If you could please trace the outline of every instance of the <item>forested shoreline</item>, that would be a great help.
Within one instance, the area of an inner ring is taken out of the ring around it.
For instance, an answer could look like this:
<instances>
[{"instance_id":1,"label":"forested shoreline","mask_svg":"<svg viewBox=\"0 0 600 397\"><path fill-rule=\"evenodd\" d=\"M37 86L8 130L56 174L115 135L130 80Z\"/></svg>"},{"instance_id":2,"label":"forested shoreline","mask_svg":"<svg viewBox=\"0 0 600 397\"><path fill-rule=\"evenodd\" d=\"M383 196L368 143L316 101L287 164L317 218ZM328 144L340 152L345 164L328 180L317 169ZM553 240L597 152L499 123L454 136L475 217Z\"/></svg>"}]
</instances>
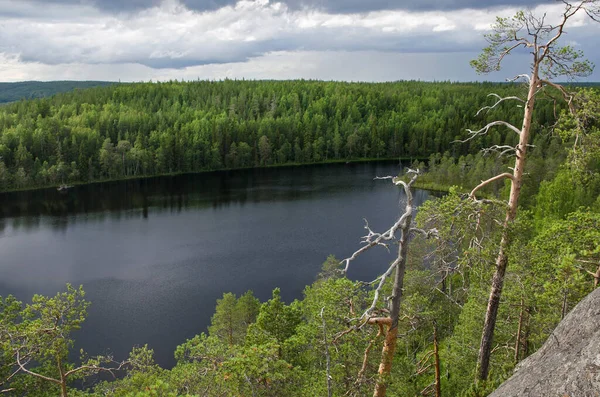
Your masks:
<instances>
[{"instance_id":1,"label":"forested shoreline","mask_svg":"<svg viewBox=\"0 0 600 397\"><path fill-rule=\"evenodd\" d=\"M504 102L485 115L474 117L478 109L496 103L487 94L509 95L522 94L523 87L515 84L462 84L409 82L378 84L226 81L216 82L137 84L95 89L9 105L0 111L3 189L143 176L172 172L194 172L231 167L246 167L390 157L428 157L412 166L429 171L418 176L423 184L454 185L444 197L432 199L418 209L406 262L393 365L388 376L377 375L386 328L391 323L389 307L377 295L391 295L392 280L379 277L380 283L348 280L343 271L349 262L330 257L300 300L284 303L277 288L269 301L260 303L250 291L240 296L225 292L217 305L209 328L175 348L176 366L167 370L154 363L152 346L135 346L128 357L82 355L72 362L73 331L84 328L88 305L83 288L70 287L53 297L36 296L27 304L11 296L0 298L0 391L9 395L54 396L293 396L365 396L384 381L389 395L422 395L485 396L509 376L518 362L535 352L572 308L600 283L600 95L597 89L578 90L573 112L554 107L553 89L545 90L550 99L537 101L518 218L510 224L509 266L495 329L489 377L474 382L479 345L496 255L504 237L503 223L510 184L495 179L484 187L487 199L463 193L506 169L512 159L498 156L497 150L518 151L516 133L503 127L466 141L464 128L478 128L497 118L519 125L522 109ZM367 237L357 253L378 235L367 226ZM114 373L118 379L107 381L94 377L99 373ZM496 149L483 154L479 149L496 145ZM391 240L389 250L401 244ZM408 180L392 179L397 186ZM247 106L238 106L241 97Z\"/></svg>"},{"instance_id":2,"label":"forested shoreline","mask_svg":"<svg viewBox=\"0 0 600 397\"><path fill-rule=\"evenodd\" d=\"M83 89L100 86L114 85L116 82L98 81L23 81L21 82L4 83L0 82L0 105L21 100L49 97L50 96L79 89Z\"/></svg>"},{"instance_id":3,"label":"forested shoreline","mask_svg":"<svg viewBox=\"0 0 600 397\"><path fill-rule=\"evenodd\" d=\"M485 116L474 116L489 101L488 94L513 95L523 92L523 86L516 84L468 83L431 83L411 81L391 83L356 83L305 81L226 81L216 82L201 81L193 82L138 83L88 89L41 99L10 104L0 109L0 191L13 190L178 173L287 164L305 164L348 160L397 158L407 159L428 158L431 154L448 152L454 158L476 153L493 142L514 145L517 138L508 131L500 129L486 137L461 145L454 142L462 137L465 129L486 120ZM557 110L553 101L548 100L540 104L535 120L535 135L545 131L542 127L553 123ZM499 116L509 121L518 122L516 113L507 106L498 110Z\"/></svg>"},{"instance_id":4,"label":"forested shoreline","mask_svg":"<svg viewBox=\"0 0 600 397\"><path fill-rule=\"evenodd\" d=\"M581 300L600 286L600 89L560 85L558 80L590 77L595 67L572 40L564 41L569 27L600 19L600 0L562 1L562 11L546 18L537 8L517 12L511 17L499 16L484 35L487 45L471 65L480 75L501 70L505 58L522 51L529 57L528 68L505 84L432 82L356 83L312 81L209 81L123 84L58 95L51 98L20 102L0 107L0 191L54 185L224 169L389 158L430 159L412 162L400 175L374 178L398 191L398 216L378 231L365 220L363 240L341 258L327 257L313 283L305 288L302 299L284 303L280 288L273 289L271 298L262 303L249 291L238 296L226 291L217 302L210 326L175 348L173 368L162 368L154 362L152 346L133 346L129 356L74 354L74 332L83 327L89 305L83 287L68 286L53 297L37 295L24 304L13 296L0 297L0 394L15 396L107 396L120 397L231 396L274 397L349 396L432 396L486 397L510 376L522 361L541 348L543 358L554 355L548 345L562 345L556 356L570 348L569 336L559 341L553 330ZM562 374L544 374L564 381L560 392L544 385L537 370L529 386L520 386L523 395L593 395L600 380L595 354L572 354L578 361L576 377L569 362ZM352 280L347 275L359 256L371 249L386 249L394 256L374 280ZM416 211L413 189L418 180L425 186L447 188L448 194L425 201ZM210 219L202 225L232 231L240 224ZM248 266L247 256L262 262L263 256L245 246L238 266ZM597 345L579 339L573 353ZM265 246L272 250L277 238L263 238ZM155 321L171 321L167 318L149 315ZM231 243L226 236L214 244ZM598 337L590 331L581 339ZM595 328L584 321L576 326Z\"/></svg>"}]
</instances>

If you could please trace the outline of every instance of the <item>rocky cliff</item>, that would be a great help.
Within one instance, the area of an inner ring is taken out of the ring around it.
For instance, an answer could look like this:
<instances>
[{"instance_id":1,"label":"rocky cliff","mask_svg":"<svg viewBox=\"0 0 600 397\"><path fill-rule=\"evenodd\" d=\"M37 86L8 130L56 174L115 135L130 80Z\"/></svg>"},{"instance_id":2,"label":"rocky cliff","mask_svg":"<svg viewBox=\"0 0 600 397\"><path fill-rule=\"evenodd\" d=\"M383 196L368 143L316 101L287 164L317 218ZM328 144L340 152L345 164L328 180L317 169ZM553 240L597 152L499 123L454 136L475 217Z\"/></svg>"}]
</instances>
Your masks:
<instances>
[{"instance_id":1,"label":"rocky cliff","mask_svg":"<svg viewBox=\"0 0 600 397\"><path fill-rule=\"evenodd\" d=\"M560 323L546 342L537 352L521 362L517 367L513 376L501 385L490 397L555 397L600 397L600 289L596 289L576 306Z\"/></svg>"}]
</instances>

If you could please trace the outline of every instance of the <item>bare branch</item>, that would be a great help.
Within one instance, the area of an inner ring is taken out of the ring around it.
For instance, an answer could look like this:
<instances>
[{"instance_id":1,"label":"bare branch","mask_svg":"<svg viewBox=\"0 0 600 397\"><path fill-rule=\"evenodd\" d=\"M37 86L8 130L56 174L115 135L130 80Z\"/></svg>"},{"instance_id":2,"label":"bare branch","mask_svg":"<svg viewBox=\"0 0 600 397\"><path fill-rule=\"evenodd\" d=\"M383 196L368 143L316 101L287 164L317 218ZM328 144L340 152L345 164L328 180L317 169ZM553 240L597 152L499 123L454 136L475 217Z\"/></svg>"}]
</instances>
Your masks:
<instances>
[{"instance_id":1,"label":"bare branch","mask_svg":"<svg viewBox=\"0 0 600 397\"><path fill-rule=\"evenodd\" d=\"M460 308L464 307L456 301L450 296L446 293L437 287L434 289L443 295L452 303L456 305Z\"/></svg>"},{"instance_id":2,"label":"bare branch","mask_svg":"<svg viewBox=\"0 0 600 397\"><path fill-rule=\"evenodd\" d=\"M510 47L504 50L500 55L497 61L496 62L497 65L500 65L504 57L510 54L512 51L520 46L522 46L527 47L531 45L526 41L522 39L522 40Z\"/></svg>"},{"instance_id":3,"label":"bare branch","mask_svg":"<svg viewBox=\"0 0 600 397\"><path fill-rule=\"evenodd\" d=\"M335 345L340 338L358 329L360 327L353 326L341 332L340 332L333 338L332 343L333 344Z\"/></svg>"},{"instance_id":4,"label":"bare branch","mask_svg":"<svg viewBox=\"0 0 600 397\"><path fill-rule=\"evenodd\" d=\"M483 154L488 154L492 152L498 153L498 157L501 157L507 154L512 152L516 155L518 149L515 147L508 145L494 145L490 147L482 149Z\"/></svg>"},{"instance_id":5,"label":"bare branch","mask_svg":"<svg viewBox=\"0 0 600 397\"><path fill-rule=\"evenodd\" d=\"M409 212L405 212L392 227L383 233L374 233L369 227L367 221L365 227L369 233L362 238L362 242L366 244L358 250L353 253L351 257L344 259L340 263L344 264L344 268L341 273L346 273L349 268L350 262L354 260L363 253L377 245L388 246L383 242L395 239L395 232L401 227L405 225L406 221L411 214ZM391 179L394 184L403 186L407 197L412 197L410 190L410 188L417 178L420 173L419 170L408 169L406 174L410 173L414 174L410 181L407 183L397 177L388 176L382 177L375 177L374 180L386 180Z\"/></svg>"},{"instance_id":6,"label":"bare branch","mask_svg":"<svg viewBox=\"0 0 600 397\"><path fill-rule=\"evenodd\" d=\"M547 43L539 48L543 48L542 54L537 61L541 61L548 55L549 51L552 46L559 38L563 34L565 25L569 18L570 18L578 12L586 1L584 0L579 3L575 8L570 3L565 2L566 6L565 10L563 14L561 22L557 26L549 28L552 30L556 30L556 34L546 42Z\"/></svg>"},{"instance_id":7,"label":"bare branch","mask_svg":"<svg viewBox=\"0 0 600 397\"><path fill-rule=\"evenodd\" d=\"M353 253L352 256L341 261L345 266L342 272L345 273L347 272L351 261L352 261L365 252L371 248L378 245L382 245L386 246L382 241L389 241L395 237L395 233L403 224L406 218L403 216L389 229L385 232L381 234L372 232L369 228L367 223L365 227L368 231L367 235L363 237L363 243L367 244L358 250Z\"/></svg>"},{"instance_id":8,"label":"bare branch","mask_svg":"<svg viewBox=\"0 0 600 397\"><path fill-rule=\"evenodd\" d=\"M381 323L377 323L378 327L378 332L376 336L371 340L369 344L365 350L363 357L363 362L360 370L359 370L355 384L361 382L363 380L367 365L368 361L368 355L377 339L384 334L383 326Z\"/></svg>"},{"instance_id":9,"label":"bare branch","mask_svg":"<svg viewBox=\"0 0 600 397\"><path fill-rule=\"evenodd\" d=\"M1 382L0 383L0 387L10 381L11 377L12 378L22 370L19 368L17 368L13 373ZM4 393L15 390L14 388L8 388L10 389L0 390L0 393ZM10 365L14 365L14 363Z\"/></svg>"},{"instance_id":10,"label":"bare branch","mask_svg":"<svg viewBox=\"0 0 600 397\"><path fill-rule=\"evenodd\" d=\"M380 293L387 278L390 276L401 260L401 258L396 258L389 267L386 272L381 275L379 279L379 283L375 291L373 300L371 305L363 314L360 318L369 318L370 314L375 308L379 299Z\"/></svg>"},{"instance_id":11,"label":"bare branch","mask_svg":"<svg viewBox=\"0 0 600 397\"><path fill-rule=\"evenodd\" d=\"M26 364L21 363L20 354L18 349L16 352L16 360L20 370L35 377L61 385L61 381L56 379L52 378L33 372L29 370L24 366L28 363L24 363Z\"/></svg>"},{"instance_id":12,"label":"bare branch","mask_svg":"<svg viewBox=\"0 0 600 397\"><path fill-rule=\"evenodd\" d=\"M507 78L506 81L509 82L513 82L521 78L523 78L528 81L526 82L529 84L531 80L531 77L527 74L520 74L512 78Z\"/></svg>"},{"instance_id":13,"label":"bare branch","mask_svg":"<svg viewBox=\"0 0 600 397\"><path fill-rule=\"evenodd\" d=\"M130 361L124 361L119 363L119 366L115 368L111 368L99 366L94 364L95 365L83 365L77 368L68 371L64 374L65 378L75 373L85 370L90 370L96 372L96 373L101 372L106 372L110 373L114 377L116 377L113 371L118 371L122 370L125 366L130 364Z\"/></svg>"},{"instance_id":14,"label":"bare branch","mask_svg":"<svg viewBox=\"0 0 600 397\"><path fill-rule=\"evenodd\" d=\"M495 181L506 178L511 179L509 180L514 181L514 178L512 174L508 173L504 173L495 176L485 181L483 181L473 189L469 195L469 197L475 199L475 193L482 188L487 185Z\"/></svg>"},{"instance_id":15,"label":"bare branch","mask_svg":"<svg viewBox=\"0 0 600 397\"><path fill-rule=\"evenodd\" d=\"M521 131L513 125L505 121L498 120L487 124L487 125L480 129L481 130L474 131L470 129L466 129L470 136L464 140L457 140L452 142L457 142L464 143L469 141L479 136L487 134L490 128L494 126L505 126L510 129L516 133L520 135Z\"/></svg>"},{"instance_id":16,"label":"bare branch","mask_svg":"<svg viewBox=\"0 0 600 397\"><path fill-rule=\"evenodd\" d=\"M515 96L503 97L498 96L500 95L493 93L489 93L487 97L492 96L496 98L498 98L497 99L496 103L491 106L486 106L482 108L477 112L475 116L477 116L483 111L488 111L495 108L496 107L501 103L507 100L516 100L522 102L520 103L525 103L526 101L519 97Z\"/></svg>"},{"instance_id":17,"label":"bare branch","mask_svg":"<svg viewBox=\"0 0 600 397\"><path fill-rule=\"evenodd\" d=\"M575 266L575 267L593 277L595 277L598 275L594 272L592 272L588 270L583 267L579 266Z\"/></svg>"},{"instance_id":18,"label":"bare branch","mask_svg":"<svg viewBox=\"0 0 600 397\"><path fill-rule=\"evenodd\" d=\"M372 317L367 320L367 324L376 325L382 324L390 326L392 322L392 319L388 317Z\"/></svg>"},{"instance_id":19,"label":"bare branch","mask_svg":"<svg viewBox=\"0 0 600 397\"><path fill-rule=\"evenodd\" d=\"M421 235L427 239L433 238L438 239L439 237L439 231L435 228L427 230L422 229L418 228L411 228L408 232L420 234Z\"/></svg>"},{"instance_id":20,"label":"bare branch","mask_svg":"<svg viewBox=\"0 0 600 397\"><path fill-rule=\"evenodd\" d=\"M567 103L571 114L575 114L576 111L575 106L573 102L574 96L574 94L570 93L561 85L552 82L547 80L540 80L540 83L543 84L550 86L558 90L562 93L563 97Z\"/></svg>"},{"instance_id":21,"label":"bare branch","mask_svg":"<svg viewBox=\"0 0 600 397\"><path fill-rule=\"evenodd\" d=\"M579 259L579 258L575 260L582 263L595 264L600 265L600 261L595 261L591 260Z\"/></svg>"}]
</instances>

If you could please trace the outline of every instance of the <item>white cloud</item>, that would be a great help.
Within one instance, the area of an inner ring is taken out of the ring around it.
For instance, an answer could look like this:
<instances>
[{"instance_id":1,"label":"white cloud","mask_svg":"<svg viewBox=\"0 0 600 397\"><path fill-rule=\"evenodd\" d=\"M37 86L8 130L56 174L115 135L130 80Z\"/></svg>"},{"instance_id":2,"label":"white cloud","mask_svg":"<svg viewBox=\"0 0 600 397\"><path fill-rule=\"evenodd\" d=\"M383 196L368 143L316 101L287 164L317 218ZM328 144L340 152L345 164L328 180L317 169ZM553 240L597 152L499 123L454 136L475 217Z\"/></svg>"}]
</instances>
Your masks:
<instances>
[{"instance_id":1,"label":"white cloud","mask_svg":"<svg viewBox=\"0 0 600 397\"><path fill-rule=\"evenodd\" d=\"M51 65L36 63L23 63L15 57L0 56L0 68L3 72L3 81L20 81L30 79L26 76L34 76L40 80L73 80L152 81L209 79L293 79L297 78L354 81L435 80L468 81L486 79L500 80L518 74L527 64L527 59L523 56L512 58L503 72L492 76L478 77L468 67L468 61L475 57L478 53L412 53L408 54L370 51L280 51L270 53L242 62L193 66L179 69L169 68L155 69L139 64L88 64L78 63Z\"/></svg>"},{"instance_id":2,"label":"white cloud","mask_svg":"<svg viewBox=\"0 0 600 397\"><path fill-rule=\"evenodd\" d=\"M326 65L319 62L321 58L333 59L331 54L344 54L345 59L357 59L368 51L389 62L396 56L406 57L408 53L426 53L432 56L419 58L435 62L433 54L438 53L438 59L450 57L443 54L475 52L485 45L481 30L487 30L497 15L513 15L515 8L416 12L393 10L354 14L337 14L307 9L290 9L283 3L266 0L246 0L212 11L199 12L188 9L178 0L165 0L158 6L127 14L107 14L85 5L67 6L54 4L39 10L28 0L19 1L0 0L0 15L4 15L0 28L0 74L0 80L37 78L35 73L54 75L57 69L74 78L143 80L153 76L187 76L196 72L210 76L249 73L248 77L262 75L267 67L290 78L305 77L303 73L315 73L314 78L327 78ZM599 32L598 25L592 25L582 16L578 16L569 32L569 40L589 44L589 37ZM548 15L560 15L560 3L536 7L536 12L548 11ZM304 53L303 61L312 60L302 68L287 62L295 58ZM360 79L377 80L376 65L371 65L370 79L363 72ZM463 76L474 78L466 65L462 70ZM260 63L262 70L252 69ZM295 69L299 75L290 74Z\"/></svg>"}]
</instances>

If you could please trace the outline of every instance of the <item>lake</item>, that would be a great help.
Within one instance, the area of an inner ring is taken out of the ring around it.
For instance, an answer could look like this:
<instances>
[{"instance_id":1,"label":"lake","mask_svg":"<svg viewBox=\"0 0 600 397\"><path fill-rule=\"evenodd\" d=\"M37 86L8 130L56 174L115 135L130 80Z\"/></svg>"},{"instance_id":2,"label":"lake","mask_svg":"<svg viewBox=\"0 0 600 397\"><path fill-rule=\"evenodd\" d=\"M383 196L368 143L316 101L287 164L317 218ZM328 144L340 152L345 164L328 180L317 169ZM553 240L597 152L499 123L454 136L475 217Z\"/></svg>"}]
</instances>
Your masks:
<instances>
[{"instance_id":1,"label":"lake","mask_svg":"<svg viewBox=\"0 0 600 397\"><path fill-rule=\"evenodd\" d=\"M397 175L401 170L396 161L371 163L334 164L215 172L77 186L64 193L51 189L0 195L0 296L12 294L27 302L33 294L54 295L68 283L85 286L86 298L92 302L88 317L81 330L75 333L76 349L85 348L91 355L112 352L117 360L125 359L132 346L147 344L154 349L157 362L166 368L174 365L173 354L176 346L195 335L206 331L217 300L225 291L239 294L251 289L262 302L270 298L272 289L279 286L286 301L301 298L304 287L312 283L328 255L344 258L360 247L360 238L365 234L363 218L367 219L373 230L386 230L403 211L399 204L404 192L389 181L373 180L374 176ZM352 265L348 277L369 281L386 268L394 255L377 248ZM417 191L414 198L418 204L429 198L427 191Z\"/></svg>"}]
</instances>

